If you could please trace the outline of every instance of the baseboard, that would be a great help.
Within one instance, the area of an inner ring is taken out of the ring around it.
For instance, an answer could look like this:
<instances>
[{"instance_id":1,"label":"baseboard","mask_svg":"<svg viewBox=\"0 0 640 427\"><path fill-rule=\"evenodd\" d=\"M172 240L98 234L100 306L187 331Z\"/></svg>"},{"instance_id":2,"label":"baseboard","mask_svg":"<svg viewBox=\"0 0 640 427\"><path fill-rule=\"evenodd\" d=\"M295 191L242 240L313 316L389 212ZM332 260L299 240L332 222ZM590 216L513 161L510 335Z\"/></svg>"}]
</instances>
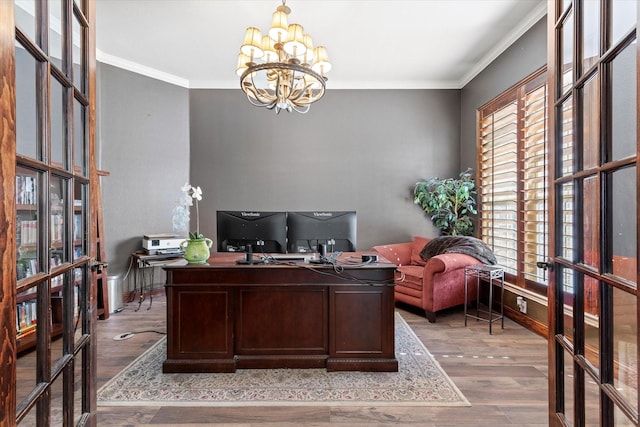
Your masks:
<instances>
[{"instance_id":1,"label":"baseboard","mask_svg":"<svg viewBox=\"0 0 640 427\"><path fill-rule=\"evenodd\" d=\"M545 338L548 338L548 326L544 323L530 317L524 314L517 310L505 305L504 308L504 313L508 318L539 335Z\"/></svg>"}]
</instances>

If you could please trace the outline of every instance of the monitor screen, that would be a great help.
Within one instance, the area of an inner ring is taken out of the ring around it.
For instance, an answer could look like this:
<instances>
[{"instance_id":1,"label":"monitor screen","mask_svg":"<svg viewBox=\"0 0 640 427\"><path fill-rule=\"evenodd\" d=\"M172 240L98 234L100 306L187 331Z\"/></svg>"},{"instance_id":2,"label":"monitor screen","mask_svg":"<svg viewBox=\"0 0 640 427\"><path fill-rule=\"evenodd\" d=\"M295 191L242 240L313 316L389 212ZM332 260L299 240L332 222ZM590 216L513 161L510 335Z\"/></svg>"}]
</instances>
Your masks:
<instances>
[{"instance_id":1,"label":"monitor screen","mask_svg":"<svg viewBox=\"0 0 640 427\"><path fill-rule=\"evenodd\" d=\"M286 212L236 211L217 211L217 252L246 252L247 245L252 244L254 252L277 253L286 253Z\"/></svg>"},{"instance_id":2,"label":"monitor screen","mask_svg":"<svg viewBox=\"0 0 640 427\"><path fill-rule=\"evenodd\" d=\"M346 252L356 251L356 211L310 211L308 212L287 212L287 252L318 252L318 244L323 243L327 245L327 252L341 251Z\"/></svg>"}]
</instances>

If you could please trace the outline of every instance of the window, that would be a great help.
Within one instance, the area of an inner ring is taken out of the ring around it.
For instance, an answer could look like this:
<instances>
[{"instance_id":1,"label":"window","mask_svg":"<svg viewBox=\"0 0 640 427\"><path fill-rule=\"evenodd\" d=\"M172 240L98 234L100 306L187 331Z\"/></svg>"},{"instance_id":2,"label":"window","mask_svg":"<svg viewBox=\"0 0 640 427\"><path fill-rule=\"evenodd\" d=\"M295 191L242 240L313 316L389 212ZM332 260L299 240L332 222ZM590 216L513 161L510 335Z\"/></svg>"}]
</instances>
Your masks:
<instances>
[{"instance_id":1,"label":"window","mask_svg":"<svg viewBox=\"0 0 640 427\"><path fill-rule=\"evenodd\" d=\"M547 194L548 161L547 154L547 123L546 102L547 90L545 69L541 69L505 92L479 109L478 167L480 226L481 238L492 248L500 265L504 267L509 280L521 287L546 293L547 278L545 271L537 267L537 262L547 258L548 231Z\"/></svg>"}]
</instances>

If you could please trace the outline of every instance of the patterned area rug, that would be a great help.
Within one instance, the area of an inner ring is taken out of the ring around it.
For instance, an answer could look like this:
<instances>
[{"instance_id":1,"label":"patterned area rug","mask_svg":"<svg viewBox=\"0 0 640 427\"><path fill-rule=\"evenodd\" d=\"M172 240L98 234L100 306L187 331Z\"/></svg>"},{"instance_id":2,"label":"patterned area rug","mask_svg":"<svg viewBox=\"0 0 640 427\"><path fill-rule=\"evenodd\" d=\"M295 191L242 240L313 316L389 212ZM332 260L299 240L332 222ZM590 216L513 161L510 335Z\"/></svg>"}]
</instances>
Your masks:
<instances>
[{"instance_id":1,"label":"patterned area rug","mask_svg":"<svg viewBox=\"0 0 640 427\"><path fill-rule=\"evenodd\" d=\"M399 362L399 372L328 372L324 369L239 369L236 373L162 374L162 364L166 356L166 338L162 339L102 387L98 392L98 406L258 406L310 406L314 405L331 406L343 405L354 406L470 406L468 401L451 380L400 315L396 313L395 320L396 356Z\"/></svg>"}]
</instances>

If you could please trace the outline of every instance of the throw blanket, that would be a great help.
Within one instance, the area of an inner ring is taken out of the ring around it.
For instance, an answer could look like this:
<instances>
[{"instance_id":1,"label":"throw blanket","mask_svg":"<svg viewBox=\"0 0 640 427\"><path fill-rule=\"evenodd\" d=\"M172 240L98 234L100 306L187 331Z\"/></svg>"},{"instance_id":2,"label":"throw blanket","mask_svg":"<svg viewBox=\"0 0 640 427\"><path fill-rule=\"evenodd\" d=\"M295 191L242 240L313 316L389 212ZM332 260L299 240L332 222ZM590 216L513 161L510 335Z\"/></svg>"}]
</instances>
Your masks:
<instances>
[{"instance_id":1,"label":"throw blanket","mask_svg":"<svg viewBox=\"0 0 640 427\"><path fill-rule=\"evenodd\" d=\"M498 263L495 256L489 247L481 240L473 237L465 236L441 236L433 239L427 243L420 253L420 257L426 261L436 255L450 253L459 253L468 255L473 257L484 263L493 265Z\"/></svg>"}]
</instances>

